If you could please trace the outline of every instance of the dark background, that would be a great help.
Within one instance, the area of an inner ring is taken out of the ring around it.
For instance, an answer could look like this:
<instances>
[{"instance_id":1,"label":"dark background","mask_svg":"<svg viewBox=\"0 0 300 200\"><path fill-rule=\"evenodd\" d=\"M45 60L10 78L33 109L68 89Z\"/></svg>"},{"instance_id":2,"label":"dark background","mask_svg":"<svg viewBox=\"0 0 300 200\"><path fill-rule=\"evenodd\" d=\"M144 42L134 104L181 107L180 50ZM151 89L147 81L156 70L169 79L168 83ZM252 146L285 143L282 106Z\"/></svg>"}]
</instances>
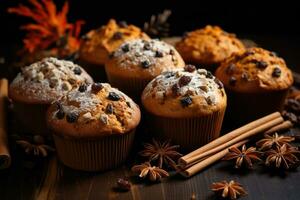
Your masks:
<instances>
[{"instance_id":1,"label":"dark background","mask_svg":"<svg viewBox=\"0 0 300 200\"><path fill-rule=\"evenodd\" d=\"M150 15L160 13L165 9L172 9L172 14L170 18L171 30L172 35L182 35L184 32L203 27L207 24L218 25L227 31L236 33L238 37L251 39L265 48L276 52L287 60L288 64L293 66L293 68L300 64L297 57L300 52L300 32L299 30L300 8L295 1L269 1L264 3L264 1L251 1L247 0L239 1L232 1L200 0L196 1L184 0L173 0L129 1L107 0L103 1L93 0L69 0L70 4L69 21L73 22L77 19L82 19L86 21L85 25L82 32L84 33L93 28L96 28L104 24L111 18L115 18L118 20L125 20L129 23L142 27L144 22L150 19ZM16 6L20 2L26 4L27 0L0 0L0 22L1 26L0 35L0 53L4 55L13 53L15 44L22 44L21 40L23 32L19 30L19 26L30 20L15 15L7 14L6 8ZM62 5L63 0L55 0L60 5Z\"/></svg>"}]
</instances>

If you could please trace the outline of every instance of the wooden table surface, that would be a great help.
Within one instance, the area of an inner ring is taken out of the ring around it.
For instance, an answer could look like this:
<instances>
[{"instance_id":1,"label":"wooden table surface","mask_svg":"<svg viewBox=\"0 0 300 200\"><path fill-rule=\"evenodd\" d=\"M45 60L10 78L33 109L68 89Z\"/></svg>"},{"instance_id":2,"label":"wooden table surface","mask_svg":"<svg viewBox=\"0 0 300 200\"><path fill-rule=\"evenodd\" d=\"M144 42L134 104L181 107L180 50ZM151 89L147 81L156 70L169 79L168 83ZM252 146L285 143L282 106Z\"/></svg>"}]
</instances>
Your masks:
<instances>
[{"instance_id":1,"label":"wooden table surface","mask_svg":"<svg viewBox=\"0 0 300 200\"><path fill-rule=\"evenodd\" d=\"M286 199L293 200L300 200L300 171L291 171L287 173L273 171L262 166L258 166L253 170L237 170L232 167L232 163L224 162L218 162L200 173L188 179L176 175L164 180L160 183L153 184L142 181L132 175L130 168L133 164L134 158L129 161L117 169L112 170L100 173L90 173L72 170L64 166L59 162L54 154L48 158L39 160L35 165L26 158L26 160L20 151L14 151L12 154L13 161L10 169L0 170L0 200L55 199L77 200L88 199L143 199L147 200L174 199L191 199L193 192L196 196L196 199L216 199L209 187L212 182L233 179L241 183L249 193L244 199L263 200L263 199L282 200ZM299 72L299 59L296 54L300 52L299 39L295 42L290 38L258 37L252 37L266 48L277 51L282 56L287 59L289 65L295 70ZM133 184L132 189L128 192L119 192L115 189L116 181L119 177L129 177ZM136 149L131 155L136 155ZM137 134L143 134L142 131Z\"/></svg>"}]
</instances>

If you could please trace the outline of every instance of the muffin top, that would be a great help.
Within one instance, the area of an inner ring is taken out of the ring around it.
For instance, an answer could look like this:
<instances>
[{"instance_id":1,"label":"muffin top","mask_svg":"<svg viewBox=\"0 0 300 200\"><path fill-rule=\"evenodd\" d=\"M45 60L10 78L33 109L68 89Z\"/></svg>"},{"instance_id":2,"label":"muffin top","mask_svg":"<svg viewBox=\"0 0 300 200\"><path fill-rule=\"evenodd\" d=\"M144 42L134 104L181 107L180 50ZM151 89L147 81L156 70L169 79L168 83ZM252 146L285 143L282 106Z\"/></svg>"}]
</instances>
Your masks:
<instances>
[{"instance_id":1,"label":"muffin top","mask_svg":"<svg viewBox=\"0 0 300 200\"><path fill-rule=\"evenodd\" d=\"M112 18L108 23L108 24L101 27L99 29L93 30L86 34L83 38L80 51L80 59L94 64L104 65L105 62L109 54L112 52L123 43L130 40L140 38L148 39L149 37L137 27L133 25L129 25L125 22L116 23Z\"/></svg>"},{"instance_id":2,"label":"muffin top","mask_svg":"<svg viewBox=\"0 0 300 200\"><path fill-rule=\"evenodd\" d=\"M186 65L184 69L179 69L165 72L158 76L149 83L144 90L142 96L142 102L146 110L151 113L158 116L179 118L186 117L191 117L207 115L220 110L226 106L226 95L221 82L217 79L208 71L204 69L197 69L192 65Z\"/></svg>"},{"instance_id":3,"label":"muffin top","mask_svg":"<svg viewBox=\"0 0 300 200\"><path fill-rule=\"evenodd\" d=\"M22 68L20 72L10 85L9 92L9 96L14 100L23 102L27 103L48 104L56 100L69 91L73 88L77 88L80 84L85 83L92 83L93 81L91 77L79 66L69 61L61 60L51 57L45 58L38 62L34 63L29 66Z\"/></svg>"},{"instance_id":4,"label":"muffin top","mask_svg":"<svg viewBox=\"0 0 300 200\"><path fill-rule=\"evenodd\" d=\"M111 73L117 73L120 75L124 74L124 76L140 77L152 79L163 71L178 68L184 68L184 61L174 47L162 41L154 39L150 40L137 39L126 42L119 47L110 57L106 64L106 69Z\"/></svg>"},{"instance_id":5,"label":"muffin top","mask_svg":"<svg viewBox=\"0 0 300 200\"><path fill-rule=\"evenodd\" d=\"M179 52L186 62L197 63L207 65L211 65L218 64L222 61L230 56L234 53L239 51L244 50L244 45L240 41L234 34L227 33L217 26L211 26L209 25L204 28L196 30L188 33L183 37L183 39L176 44L176 48Z\"/></svg>"},{"instance_id":6,"label":"muffin top","mask_svg":"<svg viewBox=\"0 0 300 200\"><path fill-rule=\"evenodd\" d=\"M293 78L292 73L287 67L284 60L281 58L277 57L275 53L265 50L261 48L250 48L245 51L233 55L229 58L225 60L217 70L216 75L224 84L226 88L234 91L247 92L260 92L286 89L291 86L293 82Z\"/></svg>"},{"instance_id":7,"label":"muffin top","mask_svg":"<svg viewBox=\"0 0 300 200\"><path fill-rule=\"evenodd\" d=\"M138 124L140 120L140 111L138 105L133 102L128 96L106 83L94 83L89 85L83 84L77 89L72 90L58 101L50 106L47 115L47 122L50 128L57 134L59 134L65 137L90 138L115 134L123 134L134 129Z\"/></svg>"}]
</instances>

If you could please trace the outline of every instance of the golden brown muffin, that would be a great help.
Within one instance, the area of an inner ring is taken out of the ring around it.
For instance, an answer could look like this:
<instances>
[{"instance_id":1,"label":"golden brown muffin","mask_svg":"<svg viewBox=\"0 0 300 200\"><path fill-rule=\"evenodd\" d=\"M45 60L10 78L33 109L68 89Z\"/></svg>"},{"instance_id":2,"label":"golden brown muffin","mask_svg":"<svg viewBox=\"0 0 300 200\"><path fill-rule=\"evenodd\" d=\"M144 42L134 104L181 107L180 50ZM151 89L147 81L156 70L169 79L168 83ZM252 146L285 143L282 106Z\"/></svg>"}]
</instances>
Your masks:
<instances>
[{"instance_id":1,"label":"golden brown muffin","mask_svg":"<svg viewBox=\"0 0 300 200\"><path fill-rule=\"evenodd\" d=\"M245 49L244 45L241 42L234 34L227 33L217 26L212 26L208 25L202 29L199 29L188 33L176 44L176 48L183 58L187 63L200 64L201 67L205 67L213 72L217 65L225 59L229 57L234 53L238 52Z\"/></svg>"},{"instance_id":2,"label":"golden brown muffin","mask_svg":"<svg viewBox=\"0 0 300 200\"><path fill-rule=\"evenodd\" d=\"M235 54L223 62L216 72L216 75L224 84L228 97L230 117L236 120L244 122L251 120L278 110L281 110L289 88L293 82L292 72L288 68L282 58L277 57L275 53L259 48L249 48L248 50Z\"/></svg>"},{"instance_id":3,"label":"golden brown muffin","mask_svg":"<svg viewBox=\"0 0 300 200\"><path fill-rule=\"evenodd\" d=\"M134 132L140 120L140 111L138 106L128 97L125 94L105 83L95 83L91 85L82 85L77 89L72 90L49 108L47 116L47 122L50 128L53 132L54 139L59 157L64 164L72 168L90 171L109 169L116 166L124 161L127 157L134 138Z\"/></svg>"},{"instance_id":4,"label":"golden brown muffin","mask_svg":"<svg viewBox=\"0 0 300 200\"><path fill-rule=\"evenodd\" d=\"M87 67L89 73L90 68L93 70L91 75L97 77L98 73L104 73L104 66L105 62L110 54L123 43L131 40L140 38L145 39L149 39L149 37L137 27L133 25L128 25L124 22L117 23L112 18L108 23L108 24L103 26L98 29L91 31L84 36L79 53L81 63L83 67Z\"/></svg>"},{"instance_id":5,"label":"golden brown muffin","mask_svg":"<svg viewBox=\"0 0 300 200\"><path fill-rule=\"evenodd\" d=\"M194 65L188 65L183 69L174 70L165 72L158 76L149 83L143 92L142 99L142 103L145 109L150 114L149 125L154 128L153 133L157 133L159 137L168 138L186 149L191 150L207 143L211 140L219 136L220 131L226 106L226 95L222 83L209 72L204 69L198 69L197 71Z\"/></svg>"},{"instance_id":6,"label":"golden brown muffin","mask_svg":"<svg viewBox=\"0 0 300 200\"><path fill-rule=\"evenodd\" d=\"M118 88L134 98L140 99L140 95L147 84L149 82L163 71L175 69L184 67L184 61L175 49L175 48L168 44L164 42L157 40L146 40L139 39L126 42L119 47L112 55L105 65L105 68L109 82L114 86Z\"/></svg>"},{"instance_id":7,"label":"golden brown muffin","mask_svg":"<svg viewBox=\"0 0 300 200\"><path fill-rule=\"evenodd\" d=\"M34 134L42 134L46 132L45 116L46 110L50 104L58 99L68 92L73 88L77 88L81 83L92 83L93 81L91 77L79 66L69 61L60 60L50 57L51 58L46 58L29 66L22 68L21 72L17 76L10 85L9 90L9 96L13 101L16 116L21 124L21 125L25 127L25 131L28 131Z\"/></svg>"}]
</instances>

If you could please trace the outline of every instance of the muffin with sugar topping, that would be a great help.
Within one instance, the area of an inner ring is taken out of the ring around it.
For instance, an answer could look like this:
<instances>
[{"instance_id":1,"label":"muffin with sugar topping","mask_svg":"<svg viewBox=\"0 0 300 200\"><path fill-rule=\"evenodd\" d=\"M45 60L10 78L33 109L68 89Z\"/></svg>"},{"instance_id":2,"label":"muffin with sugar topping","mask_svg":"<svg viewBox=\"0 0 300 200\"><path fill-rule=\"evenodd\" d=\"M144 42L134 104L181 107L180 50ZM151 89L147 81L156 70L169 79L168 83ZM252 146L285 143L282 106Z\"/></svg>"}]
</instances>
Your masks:
<instances>
[{"instance_id":1,"label":"muffin with sugar topping","mask_svg":"<svg viewBox=\"0 0 300 200\"><path fill-rule=\"evenodd\" d=\"M286 65L285 61L274 53L260 48L250 48L245 51L233 55L229 58L225 60L217 70L216 75L224 84L228 97L228 110L230 113L229 117L231 120L245 123L276 111L281 111L289 89L293 83L293 78L291 70ZM239 112L242 108L243 112Z\"/></svg>"},{"instance_id":2,"label":"muffin with sugar topping","mask_svg":"<svg viewBox=\"0 0 300 200\"><path fill-rule=\"evenodd\" d=\"M176 44L176 48L182 56L187 63L191 63L199 65L208 69L215 72L216 67L224 60L229 57L234 53L245 50L245 48L241 41L233 34L228 33L221 29L220 27L207 25L206 27L188 33Z\"/></svg>"},{"instance_id":3,"label":"muffin with sugar topping","mask_svg":"<svg viewBox=\"0 0 300 200\"><path fill-rule=\"evenodd\" d=\"M188 150L196 149L198 147L205 144L219 136L226 107L227 101L226 95L222 83L208 71L204 69L197 69L192 65L188 65L181 69L173 70L165 72L158 76L149 83L144 90L142 96L142 103L149 116L149 127L153 127L153 133L156 133L158 137L167 138L171 139L175 143L179 144L184 148Z\"/></svg>"},{"instance_id":4,"label":"muffin with sugar topping","mask_svg":"<svg viewBox=\"0 0 300 200\"><path fill-rule=\"evenodd\" d=\"M140 38L145 39L149 39L146 33L145 33L139 28L133 25L128 25L125 21L117 23L114 19L110 19L108 23L98 29L92 30L86 34L83 38L79 53L79 59L82 66L93 76L96 81L102 81L106 79L105 75L104 66L105 62L108 58L111 53L123 43L131 40Z\"/></svg>"},{"instance_id":5,"label":"muffin with sugar topping","mask_svg":"<svg viewBox=\"0 0 300 200\"><path fill-rule=\"evenodd\" d=\"M127 42L123 44L111 55L110 59L106 62L105 67L108 79L111 84L116 87L125 92L129 95L135 98L139 99L142 92L147 83L160 74L164 71L169 70L176 69L184 67L184 62L174 47L162 41L156 40L146 40L138 39Z\"/></svg>"},{"instance_id":6,"label":"muffin with sugar topping","mask_svg":"<svg viewBox=\"0 0 300 200\"><path fill-rule=\"evenodd\" d=\"M139 123L140 119L140 111L138 106L128 97L125 94L105 83L96 83L89 85L83 84L78 88L71 91L51 106L50 107L47 114L47 121L48 125L52 131L55 143L59 157L64 164L72 168L89 171L94 171L110 169L122 163L127 157L133 142L135 129Z\"/></svg>"},{"instance_id":7,"label":"muffin with sugar topping","mask_svg":"<svg viewBox=\"0 0 300 200\"><path fill-rule=\"evenodd\" d=\"M69 61L60 60L51 57L49 58L45 58L38 62L34 63L29 66L22 68L20 72L10 85L9 90L9 97L12 99L16 116L21 125L25 128L25 130L34 134L42 134L47 132L45 121L45 111L52 102L60 98L74 88L75 88L84 83L92 83L93 81L91 77L79 66Z\"/></svg>"}]
</instances>

